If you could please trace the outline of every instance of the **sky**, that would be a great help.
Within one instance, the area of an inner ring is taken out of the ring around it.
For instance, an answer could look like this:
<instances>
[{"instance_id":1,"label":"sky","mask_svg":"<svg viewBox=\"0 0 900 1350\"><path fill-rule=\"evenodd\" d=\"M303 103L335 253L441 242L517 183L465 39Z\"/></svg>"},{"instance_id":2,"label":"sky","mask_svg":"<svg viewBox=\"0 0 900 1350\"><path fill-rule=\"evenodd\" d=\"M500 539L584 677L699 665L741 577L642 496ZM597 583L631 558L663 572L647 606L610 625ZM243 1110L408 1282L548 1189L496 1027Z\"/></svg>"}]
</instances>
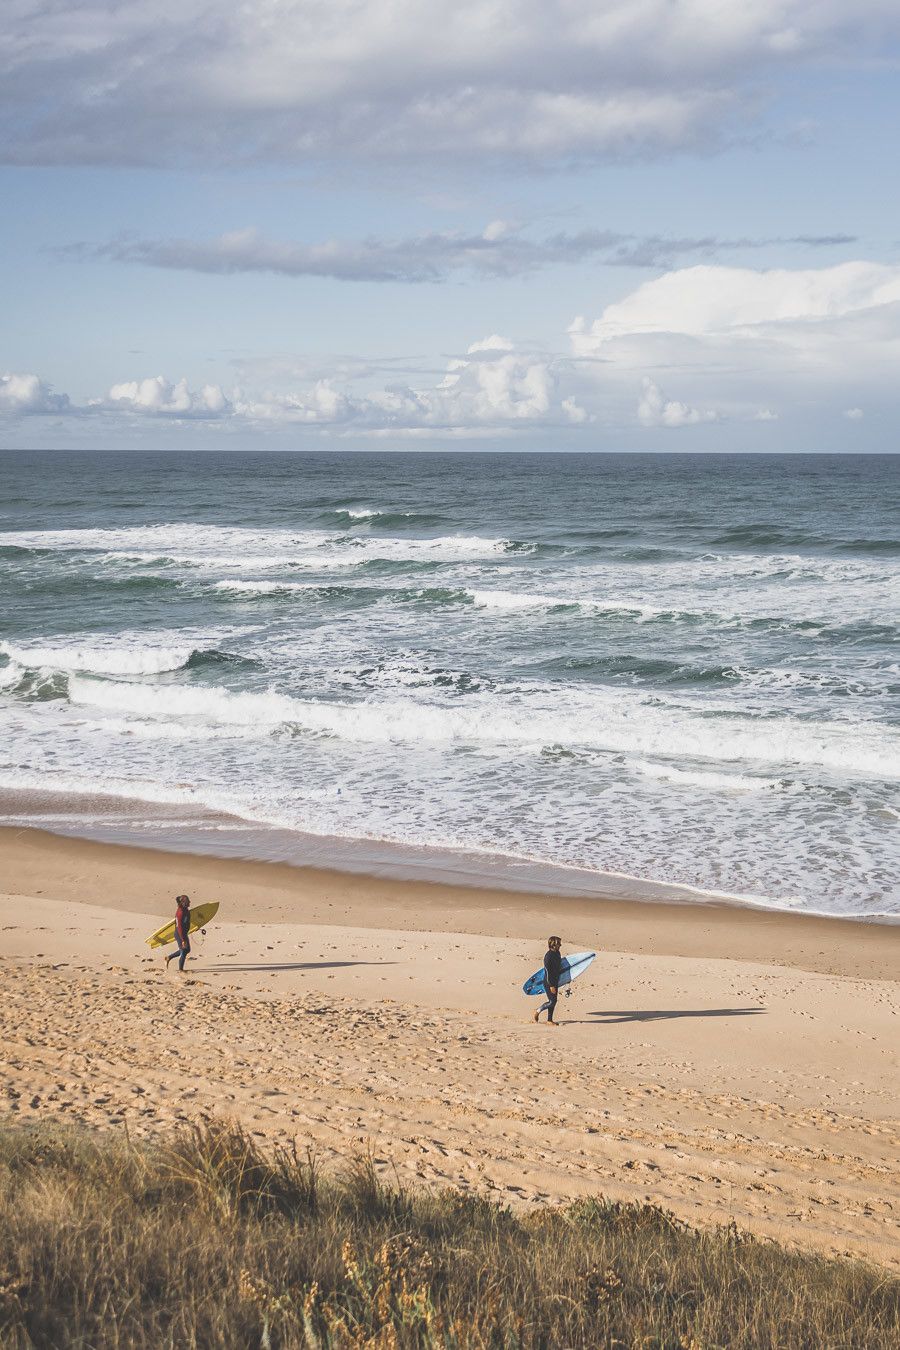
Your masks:
<instances>
[{"instance_id":1,"label":"sky","mask_svg":"<svg viewBox=\"0 0 900 1350\"><path fill-rule=\"evenodd\" d=\"M897 219L900 5L882 0L455 0L145 0L137 6L114 0L5 0L0 54L0 447L208 449L463 449L633 451L894 451L900 406L900 223Z\"/></svg>"}]
</instances>

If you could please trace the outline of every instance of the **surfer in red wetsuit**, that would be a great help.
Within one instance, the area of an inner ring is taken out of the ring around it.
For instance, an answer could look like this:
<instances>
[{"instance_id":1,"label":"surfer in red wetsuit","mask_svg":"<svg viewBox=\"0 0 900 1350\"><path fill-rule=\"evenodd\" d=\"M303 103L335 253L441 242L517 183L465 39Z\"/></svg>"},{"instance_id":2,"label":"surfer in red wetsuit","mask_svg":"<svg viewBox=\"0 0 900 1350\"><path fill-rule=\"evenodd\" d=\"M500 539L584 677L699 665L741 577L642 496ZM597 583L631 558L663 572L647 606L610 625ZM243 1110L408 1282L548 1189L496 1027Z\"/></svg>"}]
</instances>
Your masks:
<instances>
[{"instance_id":1,"label":"surfer in red wetsuit","mask_svg":"<svg viewBox=\"0 0 900 1350\"><path fill-rule=\"evenodd\" d=\"M172 959L179 957L179 972L183 972L186 958L191 950L189 934L190 930L190 898L186 895L176 896L175 938L177 950L166 955L166 970Z\"/></svg>"},{"instance_id":2,"label":"surfer in red wetsuit","mask_svg":"<svg viewBox=\"0 0 900 1350\"><path fill-rule=\"evenodd\" d=\"M558 998L559 981L562 969L561 940L559 936L550 936L548 940L548 950L544 958L544 983L547 999L534 1014L534 1021L538 1023L541 1012L547 1011L547 1023L554 1026L558 1025L553 1018Z\"/></svg>"}]
</instances>

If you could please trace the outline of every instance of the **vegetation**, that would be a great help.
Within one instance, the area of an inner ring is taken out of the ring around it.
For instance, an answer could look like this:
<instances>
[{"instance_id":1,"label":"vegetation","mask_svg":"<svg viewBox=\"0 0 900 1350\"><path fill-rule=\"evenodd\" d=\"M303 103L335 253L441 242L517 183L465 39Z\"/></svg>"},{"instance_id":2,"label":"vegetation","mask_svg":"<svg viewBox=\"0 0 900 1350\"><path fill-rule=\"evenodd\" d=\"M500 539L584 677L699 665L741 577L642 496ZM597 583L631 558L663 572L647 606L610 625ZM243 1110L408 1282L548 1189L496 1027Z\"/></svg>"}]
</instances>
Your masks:
<instances>
[{"instance_id":1,"label":"vegetation","mask_svg":"<svg viewBox=\"0 0 900 1350\"><path fill-rule=\"evenodd\" d=\"M183 1133L154 1146L69 1128L0 1129L0 1345L11 1348L202 1347L313 1347L319 1350L441 1348L642 1347L646 1350L700 1350L709 1347L866 1347L900 1346L900 1281L865 1265L791 1253L728 1228L698 1233L657 1208L593 1200L520 1217L486 1199L384 1186L369 1157L356 1158L340 1178L322 1178L312 1158L284 1149L268 1155L237 1128L222 1125Z\"/></svg>"}]
</instances>

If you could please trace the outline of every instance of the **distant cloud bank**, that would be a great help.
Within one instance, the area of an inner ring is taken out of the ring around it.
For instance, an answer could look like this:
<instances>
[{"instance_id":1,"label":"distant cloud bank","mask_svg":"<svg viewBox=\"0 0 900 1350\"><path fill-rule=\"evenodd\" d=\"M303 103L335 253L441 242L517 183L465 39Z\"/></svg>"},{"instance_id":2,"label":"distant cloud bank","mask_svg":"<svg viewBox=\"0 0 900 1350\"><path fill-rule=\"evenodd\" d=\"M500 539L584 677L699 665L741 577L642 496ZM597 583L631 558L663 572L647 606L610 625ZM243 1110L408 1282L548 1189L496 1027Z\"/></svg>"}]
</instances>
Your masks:
<instances>
[{"instance_id":1,"label":"distant cloud bank","mask_svg":"<svg viewBox=\"0 0 900 1350\"><path fill-rule=\"evenodd\" d=\"M290 428L326 435L454 438L487 433L506 436L543 429L595 437L623 432L656 436L723 424L755 426L757 438L789 412L795 425L864 421L864 411L886 407L895 398L897 353L900 349L900 267L858 260L826 268L758 270L707 264L674 270L644 283L591 319L579 317L569 326L567 351L535 351L495 334L472 343L465 352L446 361L442 373L377 385L384 364L355 357L242 362L231 387L154 376L120 380L100 396L77 402L33 373L0 375L0 413L7 421L38 417L92 418L253 427L261 432Z\"/></svg>"}]
</instances>

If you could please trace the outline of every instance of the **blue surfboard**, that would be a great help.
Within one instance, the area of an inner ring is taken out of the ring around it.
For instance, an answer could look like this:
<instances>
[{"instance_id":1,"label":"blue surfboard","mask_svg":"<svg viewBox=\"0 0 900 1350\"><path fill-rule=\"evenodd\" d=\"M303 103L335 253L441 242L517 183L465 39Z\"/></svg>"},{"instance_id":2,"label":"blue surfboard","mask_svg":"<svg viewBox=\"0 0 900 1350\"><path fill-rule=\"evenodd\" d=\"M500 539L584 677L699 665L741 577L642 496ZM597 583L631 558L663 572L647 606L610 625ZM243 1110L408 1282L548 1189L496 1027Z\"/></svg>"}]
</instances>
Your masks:
<instances>
[{"instance_id":1,"label":"blue surfboard","mask_svg":"<svg viewBox=\"0 0 900 1350\"><path fill-rule=\"evenodd\" d=\"M582 952L573 954L563 958L561 972L559 980L559 987L567 985L587 970L595 958L596 952ZM530 977L523 986L524 993L530 996L545 994L545 972L543 966Z\"/></svg>"}]
</instances>

